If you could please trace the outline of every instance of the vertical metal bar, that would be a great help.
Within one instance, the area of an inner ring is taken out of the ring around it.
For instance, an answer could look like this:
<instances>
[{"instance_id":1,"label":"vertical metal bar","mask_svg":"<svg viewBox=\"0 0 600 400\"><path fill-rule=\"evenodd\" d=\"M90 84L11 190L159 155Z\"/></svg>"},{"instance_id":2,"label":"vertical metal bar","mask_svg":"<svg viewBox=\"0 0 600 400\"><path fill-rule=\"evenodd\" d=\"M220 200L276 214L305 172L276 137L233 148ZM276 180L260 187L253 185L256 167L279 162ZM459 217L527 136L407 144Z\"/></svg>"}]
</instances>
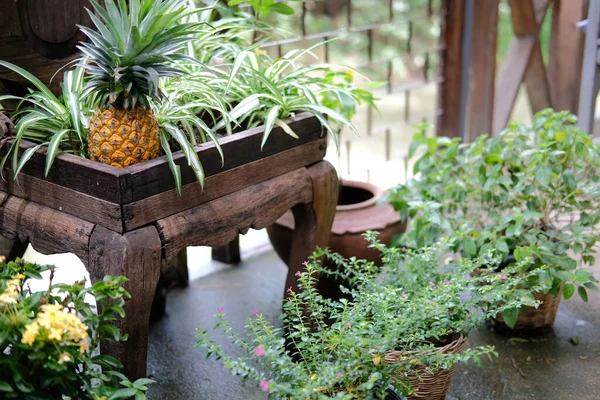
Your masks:
<instances>
[{"instance_id":1,"label":"vertical metal bar","mask_svg":"<svg viewBox=\"0 0 600 400\"><path fill-rule=\"evenodd\" d=\"M390 60L388 60L387 77L387 86L386 84L387 91L387 95L392 94L393 88L392 77L393 79L393 62Z\"/></svg>"},{"instance_id":2,"label":"vertical metal bar","mask_svg":"<svg viewBox=\"0 0 600 400\"><path fill-rule=\"evenodd\" d=\"M407 123L409 122L410 116L410 90L405 90L405 94L404 113L404 122Z\"/></svg>"},{"instance_id":3,"label":"vertical metal bar","mask_svg":"<svg viewBox=\"0 0 600 400\"><path fill-rule=\"evenodd\" d=\"M278 58L281 58L282 56L282 46L279 42L277 45L277 50Z\"/></svg>"},{"instance_id":4,"label":"vertical metal bar","mask_svg":"<svg viewBox=\"0 0 600 400\"><path fill-rule=\"evenodd\" d=\"M347 25L348 31L352 26L352 0L347 0Z\"/></svg>"},{"instance_id":5,"label":"vertical metal bar","mask_svg":"<svg viewBox=\"0 0 600 400\"><path fill-rule=\"evenodd\" d=\"M579 120L578 125L585 131L592 134L592 130L594 121L596 98L598 91L598 61L597 57L598 51L598 38L600 31L600 1L590 1L588 11L588 19L584 49L584 53L578 115L579 113Z\"/></svg>"},{"instance_id":6,"label":"vertical metal bar","mask_svg":"<svg viewBox=\"0 0 600 400\"><path fill-rule=\"evenodd\" d=\"M302 36L306 36L307 35L306 26L306 20L307 10L305 1L302 1L302 5L301 24Z\"/></svg>"},{"instance_id":7,"label":"vertical metal bar","mask_svg":"<svg viewBox=\"0 0 600 400\"><path fill-rule=\"evenodd\" d=\"M345 141L346 147L346 169L348 176L351 172L351 165L350 158L351 142L348 140Z\"/></svg>"},{"instance_id":8,"label":"vertical metal bar","mask_svg":"<svg viewBox=\"0 0 600 400\"><path fill-rule=\"evenodd\" d=\"M430 53L428 52L425 53L425 58L422 70L423 72L423 77L426 82L429 81L429 76L428 71L429 73L430 57Z\"/></svg>"},{"instance_id":9,"label":"vertical metal bar","mask_svg":"<svg viewBox=\"0 0 600 400\"><path fill-rule=\"evenodd\" d=\"M391 159L391 130L388 128L386 128L385 133L385 143L386 157L386 161L390 161Z\"/></svg>"},{"instance_id":10,"label":"vertical metal bar","mask_svg":"<svg viewBox=\"0 0 600 400\"><path fill-rule=\"evenodd\" d=\"M406 52L410 54L412 51L412 44L411 44L413 36L413 23L414 22L410 21L408 23L408 35L406 43L407 48Z\"/></svg>"},{"instance_id":11,"label":"vertical metal bar","mask_svg":"<svg viewBox=\"0 0 600 400\"><path fill-rule=\"evenodd\" d=\"M325 63L329 63L329 58L330 60L329 53L329 38L327 37L325 37L324 48L325 56L325 60L324 58Z\"/></svg>"},{"instance_id":12,"label":"vertical metal bar","mask_svg":"<svg viewBox=\"0 0 600 400\"><path fill-rule=\"evenodd\" d=\"M394 18L394 0L388 0L388 4L389 10L388 8L389 16L389 21L390 23L393 22Z\"/></svg>"},{"instance_id":13,"label":"vertical metal bar","mask_svg":"<svg viewBox=\"0 0 600 400\"><path fill-rule=\"evenodd\" d=\"M467 0L466 2L464 20L464 28L461 41L462 45L461 55L462 61L461 79L460 98L459 129L459 134L462 140L464 138L466 127L465 128L466 116L466 108L469 86L469 76L472 41L471 35L473 30L473 19L475 3L475 0Z\"/></svg>"},{"instance_id":14,"label":"vertical metal bar","mask_svg":"<svg viewBox=\"0 0 600 400\"><path fill-rule=\"evenodd\" d=\"M369 29L367 32L368 46L368 58L369 64L370 66L373 60L373 29Z\"/></svg>"}]
</instances>

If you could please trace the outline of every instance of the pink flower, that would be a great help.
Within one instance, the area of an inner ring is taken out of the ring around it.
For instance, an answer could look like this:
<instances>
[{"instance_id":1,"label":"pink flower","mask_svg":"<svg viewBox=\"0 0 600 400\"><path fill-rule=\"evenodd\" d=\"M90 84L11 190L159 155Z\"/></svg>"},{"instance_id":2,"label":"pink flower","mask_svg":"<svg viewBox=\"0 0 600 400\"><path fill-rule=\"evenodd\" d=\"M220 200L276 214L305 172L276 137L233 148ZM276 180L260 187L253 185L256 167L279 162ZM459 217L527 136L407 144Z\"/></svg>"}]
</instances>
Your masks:
<instances>
[{"instance_id":1,"label":"pink flower","mask_svg":"<svg viewBox=\"0 0 600 400\"><path fill-rule=\"evenodd\" d=\"M406 250L406 247L402 247L402 251L405 252L406 252L407 248Z\"/></svg>"},{"instance_id":2,"label":"pink flower","mask_svg":"<svg viewBox=\"0 0 600 400\"><path fill-rule=\"evenodd\" d=\"M501 274L501 278L502 280L506 280L507 278L508 277L504 274Z\"/></svg>"},{"instance_id":3,"label":"pink flower","mask_svg":"<svg viewBox=\"0 0 600 400\"><path fill-rule=\"evenodd\" d=\"M304 266L308 266L309 262L306 260L301 264Z\"/></svg>"},{"instance_id":4,"label":"pink flower","mask_svg":"<svg viewBox=\"0 0 600 400\"><path fill-rule=\"evenodd\" d=\"M258 316L259 314L259 312L258 311L254 311L253 314L254 316Z\"/></svg>"},{"instance_id":5,"label":"pink flower","mask_svg":"<svg viewBox=\"0 0 600 400\"><path fill-rule=\"evenodd\" d=\"M429 281L429 285L432 287L436 287L436 284L431 281Z\"/></svg>"},{"instance_id":6,"label":"pink flower","mask_svg":"<svg viewBox=\"0 0 600 400\"><path fill-rule=\"evenodd\" d=\"M260 382L260 388L264 391L268 391L269 387L269 382L265 380L264 380Z\"/></svg>"},{"instance_id":7,"label":"pink flower","mask_svg":"<svg viewBox=\"0 0 600 400\"><path fill-rule=\"evenodd\" d=\"M222 314L224 313L224 309L222 308L218 308L217 311L217 313Z\"/></svg>"},{"instance_id":8,"label":"pink flower","mask_svg":"<svg viewBox=\"0 0 600 400\"><path fill-rule=\"evenodd\" d=\"M298 276L296 277L300 276L301 272L299 271L298 270L295 274L295 276Z\"/></svg>"},{"instance_id":9,"label":"pink flower","mask_svg":"<svg viewBox=\"0 0 600 400\"><path fill-rule=\"evenodd\" d=\"M403 291L402 296L403 298L407 298L409 296L404 292Z\"/></svg>"},{"instance_id":10,"label":"pink flower","mask_svg":"<svg viewBox=\"0 0 600 400\"><path fill-rule=\"evenodd\" d=\"M289 293L293 292L292 291L292 286L288 287L290 288L287 288L286 292Z\"/></svg>"},{"instance_id":11,"label":"pink flower","mask_svg":"<svg viewBox=\"0 0 600 400\"><path fill-rule=\"evenodd\" d=\"M343 374L339 372L336 374L337 379L338 378L342 378Z\"/></svg>"},{"instance_id":12,"label":"pink flower","mask_svg":"<svg viewBox=\"0 0 600 400\"><path fill-rule=\"evenodd\" d=\"M254 349L254 354L259 357L263 357L265 354L265 350L263 346L259 346Z\"/></svg>"},{"instance_id":13,"label":"pink flower","mask_svg":"<svg viewBox=\"0 0 600 400\"><path fill-rule=\"evenodd\" d=\"M450 285L451 283L448 279L444 279L444 283L447 285Z\"/></svg>"}]
</instances>

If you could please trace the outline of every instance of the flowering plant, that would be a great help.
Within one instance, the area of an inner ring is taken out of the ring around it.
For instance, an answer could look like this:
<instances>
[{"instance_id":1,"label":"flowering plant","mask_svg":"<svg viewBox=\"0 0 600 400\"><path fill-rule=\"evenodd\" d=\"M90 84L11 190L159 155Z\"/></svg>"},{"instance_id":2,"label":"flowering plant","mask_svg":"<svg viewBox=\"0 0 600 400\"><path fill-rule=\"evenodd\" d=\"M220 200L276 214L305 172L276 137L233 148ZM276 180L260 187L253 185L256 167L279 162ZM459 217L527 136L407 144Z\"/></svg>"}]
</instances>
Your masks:
<instances>
[{"instance_id":1,"label":"flowering plant","mask_svg":"<svg viewBox=\"0 0 600 400\"><path fill-rule=\"evenodd\" d=\"M246 322L245 336L235 332L224 317L224 310L218 309L216 329L221 330L248 355L240 358L230 356L211 340L205 330L200 331L198 344L208 349L208 355L223 360L226 368L245 379L254 379L274 399L380 399L387 395L390 384L398 394L406 395L412 391L408 378L419 373L416 368L425 365L428 371L449 368L457 362L478 361L481 355L494 355L493 347L472 348L456 355L432 352L436 345L456 334L466 335L476 322L523 304L536 305L534 298L517 296L517 285L523 281L523 276L484 276L473 279L490 284L476 287L466 275L479 264L467 259L454 264L454 273L439 271L433 249L400 255L397 249L387 248L376 241L373 233L369 235L372 245L382 251L384 264L382 271L373 263L353 258L349 260L327 250L316 252L306 266L306 271L299 274L299 291L289 288L281 320L284 328L275 327L258 312ZM335 301L323 298L316 289L316 273L338 275L352 287L342 289L350 297ZM404 357L388 363L385 355L399 350L418 355ZM325 256L338 267L330 270L316 261ZM461 294L469 290L473 298L462 301ZM401 257L405 267L398 267ZM476 313L483 306L484 314Z\"/></svg>"},{"instance_id":2,"label":"flowering plant","mask_svg":"<svg viewBox=\"0 0 600 400\"><path fill-rule=\"evenodd\" d=\"M93 353L103 340L126 340L111 322L118 316L124 317L123 302L129 295L121 285L127 279L123 277L107 277L102 281L86 288L83 281L70 285L52 283L53 267L30 264L18 259L7 263L0 262L0 365L0 397L8 399L84 399L103 400L125 398L146 399L144 394L151 379L141 379L132 383L118 371L122 364L112 357ZM48 290L32 293L28 285L29 279L41 279L41 273L49 270L50 282ZM92 296L100 308L96 314L95 307L85 302L85 296Z\"/></svg>"},{"instance_id":3,"label":"flowering plant","mask_svg":"<svg viewBox=\"0 0 600 400\"><path fill-rule=\"evenodd\" d=\"M452 249L470 257L482 255L493 249L505 258L502 266L534 256L537 261L529 266L548 265L546 272L540 275L551 294L557 295L562 287L565 300L577 291L583 300L587 301L587 289L598 291L596 280L587 267L595 262L595 245L600 239L597 225L600 220L600 147L584 132L575 125L576 117L568 113L545 110L536 114L532 126L512 122L498 137L479 136L474 142L461 144L458 139L440 138L427 138L423 131L416 134L410 146L410 155L420 154L413 171L417 176L391 193L389 200L405 219L411 218L410 227L400 241L405 247L418 247L430 245L443 237L449 238Z\"/></svg>"}]
</instances>

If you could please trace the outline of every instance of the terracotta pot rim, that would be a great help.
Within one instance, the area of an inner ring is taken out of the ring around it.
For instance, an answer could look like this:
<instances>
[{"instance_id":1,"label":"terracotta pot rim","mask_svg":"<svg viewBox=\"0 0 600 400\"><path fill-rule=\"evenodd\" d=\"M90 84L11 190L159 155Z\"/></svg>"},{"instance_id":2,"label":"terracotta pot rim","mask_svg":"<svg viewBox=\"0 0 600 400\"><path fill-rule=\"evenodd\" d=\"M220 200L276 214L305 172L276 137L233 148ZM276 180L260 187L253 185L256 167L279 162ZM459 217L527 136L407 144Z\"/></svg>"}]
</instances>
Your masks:
<instances>
[{"instance_id":1,"label":"terracotta pot rim","mask_svg":"<svg viewBox=\"0 0 600 400\"><path fill-rule=\"evenodd\" d=\"M340 181L340 185L343 186L361 189L369 192L373 194L373 197L367 200L357 203L345 205L340 205L336 206L336 212L345 211L350 211L370 207L376 204L383 195L385 191L373 184L367 182L342 179Z\"/></svg>"}]
</instances>

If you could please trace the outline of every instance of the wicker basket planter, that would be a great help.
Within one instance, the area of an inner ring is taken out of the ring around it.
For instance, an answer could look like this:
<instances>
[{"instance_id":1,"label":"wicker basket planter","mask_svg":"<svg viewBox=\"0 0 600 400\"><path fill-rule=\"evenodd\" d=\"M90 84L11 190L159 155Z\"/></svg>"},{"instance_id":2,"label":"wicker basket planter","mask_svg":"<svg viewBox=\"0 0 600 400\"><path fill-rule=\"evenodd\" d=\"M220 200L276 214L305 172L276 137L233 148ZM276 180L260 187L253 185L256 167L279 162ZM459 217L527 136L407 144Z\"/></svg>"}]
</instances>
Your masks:
<instances>
[{"instance_id":1,"label":"wicker basket planter","mask_svg":"<svg viewBox=\"0 0 600 400\"><path fill-rule=\"evenodd\" d=\"M408 396L408 400L417 400L421 399L434 400L442 400L446 398L446 395L450 387L452 378L456 364L449 369L445 370L443 369L433 373L428 372L426 366L419 364L416 368L418 372L414 374L409 375L408 379L414 391L413 395ZM461 352L467 339L461 334L457 339L442 347L437 348L434 352L438 353L453 354L457 354ZM395 351L387 354L384 358L389 363L395 363L399 360L408 357L413 357L418 358L420 352L411 352Z\"/></svg>"},{"instance_id":2,"label":"wicker basket planter","mask_svg":"<svg viewBox=\"0 0 600 400\"><path fill-rule=\"evenodd\" d=\"M495 329L501 332L512 332L516 331L522 333L532 334L537 332L541 333L553 326L561 299L563 293L560 293L556 296L550 294L536 293L535 299L542 302L537 309L533 307L527 307L519 312L516 324L512 329L505 324L503 316L500 314L493 320L489 323Z\"/></svg>"}]
</instances>

